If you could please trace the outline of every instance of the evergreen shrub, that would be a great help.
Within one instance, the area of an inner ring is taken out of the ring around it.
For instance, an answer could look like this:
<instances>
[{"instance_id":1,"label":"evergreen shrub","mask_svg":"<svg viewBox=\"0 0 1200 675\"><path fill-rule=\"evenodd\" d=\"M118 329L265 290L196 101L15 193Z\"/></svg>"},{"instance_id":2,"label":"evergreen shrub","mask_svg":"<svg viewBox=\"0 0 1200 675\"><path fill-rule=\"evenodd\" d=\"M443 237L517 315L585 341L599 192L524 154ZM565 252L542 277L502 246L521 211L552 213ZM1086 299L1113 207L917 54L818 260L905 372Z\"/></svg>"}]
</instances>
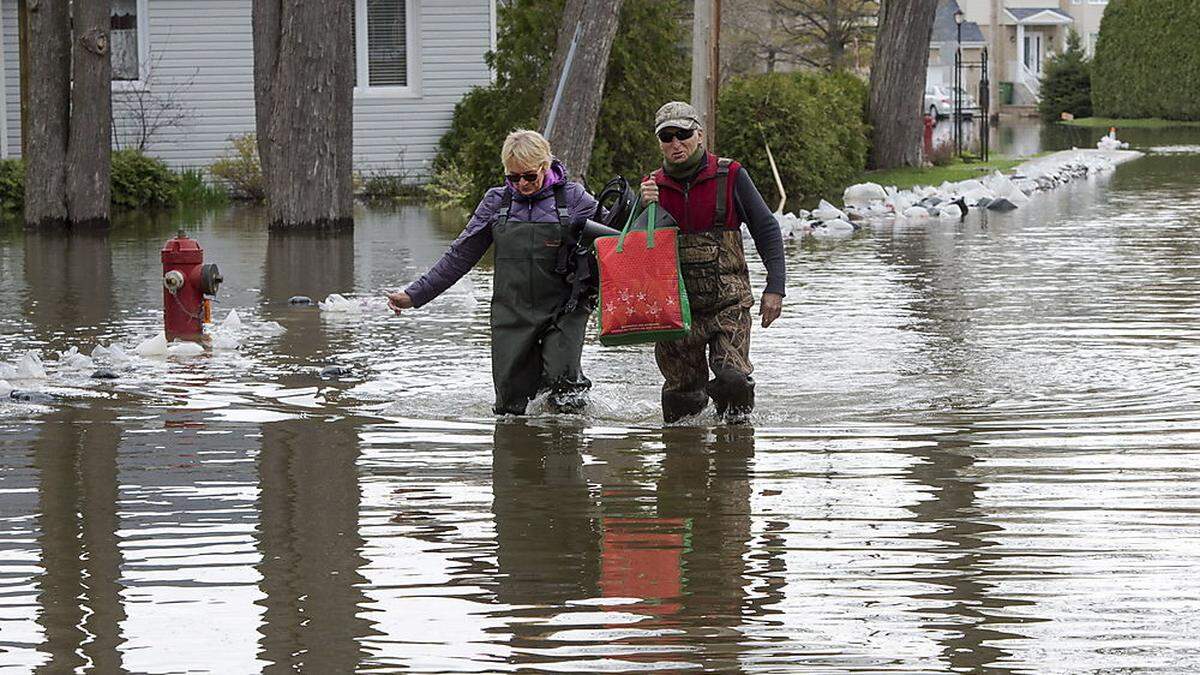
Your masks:
<instances>
[{"instance_id":1,"label":"evergreen shrub","mask_svg":"<svg viewBox=\"0 0 1200 675\"><path fill-rule=\"evenodd\" d=\"M1040 87L1039 114L1045 122L1059 120L1063 111L1079 118L1092 116L1091 83L1091 62L1087 59L1077 32L1072 29L1069 34L1067 50L1050 58L1044 67Z\"/></svg>"},{"instance_id":2,"label":"evergreen shrub","mask_svg":"<svg viewBox=\"0 0 1200 675\"><path fill-rule=\"evenodd\" d=\"M128 150L113 151L111 161L111 170L112 204L117 207L130 208L139 208L171 206L176 203L177 191L181 179L162 161L132 149Z\"/></svg>"},{"instance_id":3,"label":"evergreen shrub","mask_svg":"<svg viewBox=\"0 0 1200 675\"><path fill-rule=\"evenodd\" d=\"M1197 36L1200 25L1200 3L1196 0L1111 0L1105 10L1092 67L1092 98L1096 114L1103 117L1122 118L1159 118L1177 120L1200 120L1200 40Z\"/></svg>"},{"instance_id":4,"label":"evergreen shrub","mask_svg":"<svg viewBox=\"0 0 1200 675\"><path fill-rule=\"evenodd\" d=\"M777 208L779 196L766 152L766 142L770 146L791 206L821 196L840 196L842 187L865 170L869 143L869 128L863 116L868 92L866 83L852 74L795 72L744 76L721 87L717 137L719 154L743 162L771 209Z\"/></svg>"},{"instance_id":5,"label":"evergreen shrub","mask_svg":"<svg viewBox=\"0 0 1200 675\"><path fill-rule=\"evenodd\" d=\"M494 84L472 90L457 104L450 130L442 137L434 164L431 192L442 200L450 196L471 207L489 187L501 184L500 150L505 136L515 128L536 128L548 79L564 0L517 0L497 7L497 48L487 58L496 75ZM625 0L621 7L618 31L612 47L588 174L589 187L595 191L617 173L634 181L659 164L660 157L653 131L653 115L664 102L687 98L690 74L686 48L687 26L679 20L687 15L691 5L680 0Z\"/></svg>"}]
</instances>

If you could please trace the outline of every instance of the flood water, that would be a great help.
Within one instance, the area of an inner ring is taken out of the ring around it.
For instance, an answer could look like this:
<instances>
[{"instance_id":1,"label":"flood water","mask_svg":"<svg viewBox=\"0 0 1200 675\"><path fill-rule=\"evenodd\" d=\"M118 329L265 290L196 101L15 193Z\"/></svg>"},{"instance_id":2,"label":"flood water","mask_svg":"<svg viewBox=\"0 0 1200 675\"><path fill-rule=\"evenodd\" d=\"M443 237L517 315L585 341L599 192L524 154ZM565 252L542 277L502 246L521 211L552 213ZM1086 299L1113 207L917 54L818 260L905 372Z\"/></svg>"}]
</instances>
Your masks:
<instances>
[{"instance_id":1,"label":"flood water","mask_svg":"<svg viewBox=\"0 0 1200 675\"><path fill-rule=\"evenodd\" d=\"M49 379L15 384L54 395L48 404L0 401L0 670L15 672L551 671L703 670L753 673L814 671L1179 672L1200 670L1200 295L1200 132L1131 132L1122 136L1156 151L1109 174L1042 195L1012 214L971 214L965 222L876 227L845 241L788 243L789 283L783 318L753 335L759 405L751 427L720 427L708 419L664 429L658 411L659 378L649 347L585 348L585 368L596 384L593 410L570 418L494 419L488 353L488 262L428 308L392 317L378 297L428 267L463 225L461 215L413 208L359 210L353 234L268 234L259 211L244 208L123 220L106 237L0 231L0 362L40 350ZM111 383L57 366L54 352L115 342L130 349L161 326L161 244L182 226L226 277L215 317L236 309L245 327L241 349L189 358L136 359ZM290 295L364 298L363 312L336 315L287 304ZM1095 138L1029 141L1018 134L1003 143L1090 145ZM349 376L321 380L316 370L331 363L350 367ZM753 281L761 291L764 271L752 260Z\"/></svg>"}]
</instances>

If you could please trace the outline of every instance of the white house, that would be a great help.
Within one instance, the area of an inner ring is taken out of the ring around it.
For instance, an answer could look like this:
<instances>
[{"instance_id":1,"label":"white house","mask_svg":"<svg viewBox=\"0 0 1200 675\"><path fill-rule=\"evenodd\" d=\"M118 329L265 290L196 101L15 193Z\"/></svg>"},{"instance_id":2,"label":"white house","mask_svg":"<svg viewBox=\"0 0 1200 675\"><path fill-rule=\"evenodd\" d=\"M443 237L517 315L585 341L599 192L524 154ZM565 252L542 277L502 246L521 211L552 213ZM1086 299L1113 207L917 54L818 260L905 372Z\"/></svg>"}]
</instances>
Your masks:
<instances>
[{"instance_id":1,"label":"white house","mask_svg":"<svg viewBox=\"0 0 1200 675\"><path fill-rule=\"evenodd\" d=\"M979 63L985 40L980 28L975 22L965 21L960 25L955 21L955 15L960 9L957 0L940 0L937 7L930 43L930 51L927 75L927 85L950 86L954 81L955 51L960 45L963 51L963 64ZM963 66L963 88L978 98L977 85L980 75L978 68L970 68Z\"/></svg>"},{"instance_id":2,"label":"white house","mask_svg":"<svg viewBox=\"0 0 1200 675\"><path fill-rule=\"evenodd\" d=\"M128 147L148 124L137 119L164 114L179 121L156 131L146 150L175 167L206 166L226 153L230 137L254 132L253 61L250 0L113 0L112 43L115 144ZM490 83L491 75L483 57L495 44L496 0L338 0L355 3L356 85L354 95L354 152L356 168L420 173L435 155L437 142L450 125L455 104L473 87ZM18 157L21 146L17 0L0 1L0 155Z\"/></svg>"},{"instance_id":3,"label":"white house","mask_svg":"<svg viewBox=\"0 0 1200 675\"><path fill-rule=\"evenodd\" d=\"M976 24L987 43L993 76L991 80L994 88L1001 82L1013 83L1013 104L1028 106L1036 103L1039 96L1039 82L1045 61L1053 54L1065 49L1069 30L1078 32L1089 55L1093 53L1099 35L1101 19L1108 0L956 0L965 15L966 22Z\"/></svg>"}]
</instances>

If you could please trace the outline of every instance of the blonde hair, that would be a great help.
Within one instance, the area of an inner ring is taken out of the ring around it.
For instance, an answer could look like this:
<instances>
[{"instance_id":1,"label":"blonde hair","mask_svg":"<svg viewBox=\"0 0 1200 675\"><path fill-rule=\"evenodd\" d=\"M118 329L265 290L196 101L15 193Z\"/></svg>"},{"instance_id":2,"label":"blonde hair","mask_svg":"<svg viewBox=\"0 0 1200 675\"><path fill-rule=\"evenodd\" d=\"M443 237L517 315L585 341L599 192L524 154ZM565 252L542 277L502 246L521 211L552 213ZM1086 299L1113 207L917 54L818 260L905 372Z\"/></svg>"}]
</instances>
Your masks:
<instances>
[{"instance_id":1,"label":"blonde hair","mask_svg":"<svg viewBox=\"0 0 1200 675\"><path fill-rule=\"evenodd\" d=\"M506 171L514 161L529 167L544 168L548 166L551 160L551 152L549 143L541 134L535 131L523 129L517 129L509 134L504 141L501 153L501 159Z\"/></svg>"}]
</instances>

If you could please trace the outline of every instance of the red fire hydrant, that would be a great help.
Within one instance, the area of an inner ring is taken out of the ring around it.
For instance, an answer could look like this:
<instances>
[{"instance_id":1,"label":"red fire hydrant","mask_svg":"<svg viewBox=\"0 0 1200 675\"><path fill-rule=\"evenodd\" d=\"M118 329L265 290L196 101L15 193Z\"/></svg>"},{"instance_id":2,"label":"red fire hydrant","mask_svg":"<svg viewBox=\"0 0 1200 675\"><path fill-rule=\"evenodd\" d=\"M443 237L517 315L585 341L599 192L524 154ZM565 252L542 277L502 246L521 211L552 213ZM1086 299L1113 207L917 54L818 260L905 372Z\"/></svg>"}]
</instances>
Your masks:
<instances>
[{"instance_id":1,"label":"red fire hydrant","mask_svg":"<svg viewBox=\"0 0 1200 675\"><path fill-rule=\"evenodd\" d=\"M935 122L933 115L924 114L924 136L923 134L925 158L929 158L933 152L933 133Z\"/></svg>"},{"instance_id":2,"label":"red fire hydrant","mask_svg":"<svg viewBox=\"0 0 1200 675\"><path fill-rule=\"evenodd\" d=\"M223 280L215 264L203 264L203 250L197 242L189 238L181 230L175 238L167 241L161 252L163 268L164 302L164 323L167 340L197 338L203 334L203 323L211 321L211 300Z\"/></svg>"}]
</instances>

